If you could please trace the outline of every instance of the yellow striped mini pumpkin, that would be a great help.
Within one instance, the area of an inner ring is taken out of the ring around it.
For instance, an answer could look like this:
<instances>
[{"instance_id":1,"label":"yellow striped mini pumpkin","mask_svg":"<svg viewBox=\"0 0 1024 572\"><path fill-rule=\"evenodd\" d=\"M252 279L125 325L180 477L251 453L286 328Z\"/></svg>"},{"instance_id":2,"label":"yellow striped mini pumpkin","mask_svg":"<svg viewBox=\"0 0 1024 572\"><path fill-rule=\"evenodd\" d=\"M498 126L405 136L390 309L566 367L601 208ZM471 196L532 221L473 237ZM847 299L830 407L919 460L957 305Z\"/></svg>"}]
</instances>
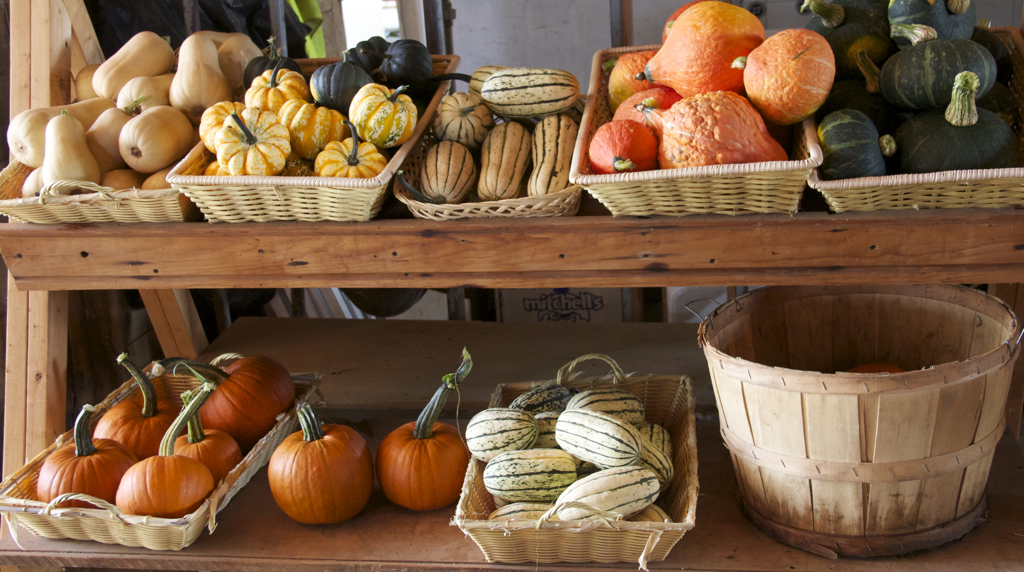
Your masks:
<instances>
[{"instance_id":1,"label":"yellow striped mini pumpkin","mask_svg":"<svg viewBox=\"0 0 1024 572\"><path fill-rule=\"evenodd\" d=\"M203 173L203 176L224 176L228 173L223 172L218 161L213 161L207 165Z\"/></svg>"},{"instance_id":2,"label":"yellow striped mini pumpkin","mask_svg":"<svg viewBox=\"0 0 1024 572\"><path fill-rule=\"evenodd\" d=\"M237 176L242 175L276 175L281 172L291 151L287 127L278 122L276 113L247 108L241 114L233 113L225 121L222 129L218 132L216 146L218 159L223 175Z\"/></svg>"},{"instance_id":3,"label":"yellow striped mini pumpkin","mask_svg":"<svg viewBox=\"0 0 1024 572\"><path fill-rule=\"evenodd\" d=\"M342 140L349 136L348 129L345 125L346 119L340 112L300 100L294 99L285 102L278 113L278 120L289 129L291 146L294 154L303 159L314 160L329 142Z\"/></svg>"},{"instance_id":4,"label":"yellow striped mini pumpkin","mask_svg":"<svg viewBox=\"0 0 1024 572\"><path fill-rule=\"evenodd\" d=\"M368 84L361 87L352 100L349 110L349 119L355 126L360 138L371 143L380 148L388 148L400 145L410 138L415 127L418 117L417 109L411 99L403 93L408 86L402 86L393 90L379 84Z\"/></svg>"},{"instance_id":5,"label":"yellow striped mini pumpkin","mask_svg":"<svg viewBox=\"0 0 1024 572\"><path fill-rule=\"evenodd\" d=\"M340 142L336 141L328 143L326 147L316 158L314 167L316 176L354 178L374 178L386 168L388 161L377 149L372 143L359 141L357 131L350 122L345 122L353 136Z\"/></svg>"},{"instance_id":6,"label":"yellow striped mini pumpkin","mask_svg":"<svg viewBox=\"0 0 1024 572\"><path fill-rule=\"evenodd\" d=\"M199 126L199 135L201 140L208 150L215 151L217 133L223 125L225 120L229 117L232 112L240 113L246 109L245 104L236 102L227 101L217 103L209 107L203 112Z\"/></svg>"},{"instance_id":7,"label":"yellow striped mini pumpkin","mask_svg":"<svg viewBox=\"0 0 1024 572\"><path fill-rule=\"evenodd\" d=\"M282 70L281 65L285 60L281 59L273 69L265 71L253 80L251 86L245 93L244 101L247 108L255 108L266 111L278 112L286 101L294 99L305 101L312 101L311 93L307 84L301 73L289 70Z\"/></svg>"}]
</instances>

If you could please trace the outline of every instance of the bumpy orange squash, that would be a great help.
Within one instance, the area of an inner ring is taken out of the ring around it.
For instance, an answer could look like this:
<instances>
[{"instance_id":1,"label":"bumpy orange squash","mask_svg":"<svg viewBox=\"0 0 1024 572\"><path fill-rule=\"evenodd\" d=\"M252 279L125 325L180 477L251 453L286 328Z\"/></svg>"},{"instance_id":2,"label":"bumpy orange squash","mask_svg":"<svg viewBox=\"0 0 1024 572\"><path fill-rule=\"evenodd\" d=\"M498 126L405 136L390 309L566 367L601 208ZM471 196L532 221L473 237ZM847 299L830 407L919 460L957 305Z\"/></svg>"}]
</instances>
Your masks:
<instances>
[{"instance_id":1,"label":"bumpy orange squash","mask_svg":"<svg viewBox=\"0 0 1024 572\"><path fill-rule=\"evenodd\" d=\"M682 6L672 13L672 14L667 20L662 33L662 43L665 43L676 19L684 12L698 3L709 1L710 0L694 0Z\"/></svg>"},{"instance_id":2,"label":"bumpy orange squash","mask_svg":"<svg viewBox=\"0 0 1024 572\"><path fill-rule=\"evenodd\" d=\"M760 46L754 49L746 59L739 58L735 64L744 70L744 84L748 99L767 121L780 125L790 125L808 118L824 103L830 92L836 71L835 60L831 47L822 35L808 29L787 29L770 37Z\"/></svg>"},{"instance_id":3,"label":"bumpy orange squash","mask_svg":"<svg viewBox=\"0 0 1024 572\"><path fill-rule=\"evenodd\" d=\"M609 75L608 86L609 105L614 112L624 100L636 93L654 88L654 84L646 80L643 74L646 64L657 52L653 50L627 53L623 54L616 59L605 64L614 62Z\"/></svg>"},{"instance_id":4,"label":"bumpy orange squash","mask_svg":"<svg viewBox=\"0 0 1024 572\"><path fill-rule=\"evenodd\" d=\"M613 121L601 125L589 144L589 157L591 166L595 174L615 174L625 172L644 171L658 168L658 142L648 127L634 121L623 120Z\"/></svg>"},{"instance_id":5,"label":"bumpy orange squash","mask_svg":"<svg viewBox=\"0 0 1024 572\"><path fill-rule=\"evenodd\" d=\"M651 128L654 127L646 120L642 111L637 109L637 105L642 104L649 108L667 110L682 98L670 87L658 86L652 89L637 93L623 101L613 116L613 121L628 120L644 124Z\"/></svg>"}]
</instances>

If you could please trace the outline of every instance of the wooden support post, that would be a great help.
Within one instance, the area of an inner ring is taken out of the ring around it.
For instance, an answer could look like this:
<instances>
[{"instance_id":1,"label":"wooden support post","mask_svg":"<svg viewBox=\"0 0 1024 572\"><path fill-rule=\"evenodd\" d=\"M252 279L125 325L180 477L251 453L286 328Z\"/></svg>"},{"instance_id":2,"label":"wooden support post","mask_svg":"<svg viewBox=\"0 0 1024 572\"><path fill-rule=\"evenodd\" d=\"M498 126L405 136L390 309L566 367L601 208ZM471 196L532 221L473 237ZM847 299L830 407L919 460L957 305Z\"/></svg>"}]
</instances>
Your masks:
<instances>
[{"instance_id":1,"label":"wooden support post","mask_svg":"<svg viewBox=\"0 0 1024 572\"><path fill-rule=\"evenodd\" d=\"M323 20L322 26L326 57L331 58L343 57L347 45L341 0L318 0L319 5Z\"/></svg>"},{"instance_id":2,"label":"wooden support post","mask_svg":"<svg viewBox=\"0 0 1024 572\"><path fill-rule=\"evenodd\" d=\"M633 11L632 0L609 0L611 13L611 43L612 47L633 46Z\"/></svg>"},{"instance_id":3,"label":"wooden support post","mask_svg":"<svg viewBox=\"0 0 1024 572\"><path fill-rule=\"evenodd\" d=\"M1006 423L1014 437L1020 440L1021 434L1022 411L1024 411L1024 362L1019 357L1015 365L1006 404ZM1024 320L1024 284L991 284L990 293L1004 301L1020 319ZM1016 339L1010 342L1015 343Z\"/></svg>"},{"instance_id":4,"label":"wooden support post","mask_svg":"<svg viewBox=\"0 0 1024 572\"><path fill-rule=\"evenodd\" d=\"M93 26L83 0L63 0L63 5L70 21L73 36L79 45L86 64L101 64L105 59ZM71 71L78 72L73 67Z\"/></svg>"},{"instance_id":5,"label":"wooden support post","mask_svg":"<svg viewBox=\"0 0 1024 572\"><path fill-rule=\"evenodd\" d=\"M144 289L139 291L162 349L165 357L182 357L194 359L208 346L208 341L199 319L195 305L188 290L150 290Z\"/></svg>"},{"instance_id":6,"label":"wooden support post","mask_svg":"<svg viewBox=\"0 0 1024 572\"><path fill-rule=\"evenodd\" d=\"M280 55L288 57L288 43L284 10L286 9L284 5L284 0L269 0L270 21L272 33L276 39L276 45L279 46Z\"/></svg>"}]
</instances>

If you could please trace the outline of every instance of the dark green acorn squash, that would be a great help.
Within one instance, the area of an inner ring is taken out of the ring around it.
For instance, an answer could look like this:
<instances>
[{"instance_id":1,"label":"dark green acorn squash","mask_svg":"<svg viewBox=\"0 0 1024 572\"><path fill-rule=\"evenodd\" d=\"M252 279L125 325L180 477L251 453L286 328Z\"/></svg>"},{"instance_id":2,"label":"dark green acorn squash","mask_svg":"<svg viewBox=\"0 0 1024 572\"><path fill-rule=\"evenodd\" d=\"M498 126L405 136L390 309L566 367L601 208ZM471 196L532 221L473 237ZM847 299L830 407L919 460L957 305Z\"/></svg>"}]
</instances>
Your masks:
<instances>
[{"instance_id":1,"label":"dark green acorn squash","mask_svg":"<svg viewBox=\"0 0 1024 572\"><path fill-rule=\"evenodd\" d=\"M824 157L821 169L825 179L831 180L885 175L886 171L884 158L877 129L868 116L859 111L847 109L834 112L824 117L817 129L817 133Z\"/></svg>"},{"instance_id":2,"label":"dark green acorn squash","mask_svg":"<svg viewBox=\"0 0 1024 572\"><path fill-rule=\"evenodd\" d=\"M904 121L913 115L913 112L892 106L880 93L879 84L879 71L868 58L865 49L857 53L857 61L861 68L863 75L861 80L850 79L837 82L833 84L830 95L816 113L818 121L830 113L843 109L851 109L859 111L867 115L878 129L879 133L890 134Z\"/></svg>"},{"instance_id":3,"label":"dark green acorn squash","mask_svg":"<svg viewBox=\"0 0 1024 572\"><path fill-rule=\"evenodd\" d=\"M888 7L889 24L916 24L925 25L935 29L939 39L970 39L975 24L975 2L971 0L890 0ZM911 47L911 40L901 37L893 37L900 49ZM952 11L962 9L966 4L966 9L959 13Z\"/></svg>"},{"instance_id":4,"label":"dark green acorn squash","mask_svg":"<svg viewBox=\"0 0 1024 572\"><path fill-rule=\"evenodd\" d=\"M836 80L849 79L857 79L861 77L855 59L856 53L862 49L866 49L871 60L877 65L881 65L898 48L890 37L886 9L887 0L833 0L829 3L822 0L805 0L800 11L810 9L815 15L805 27L822 35L828 42L835 56L836 64Z\"/></svg>"},{"instance_id":5,"label":"dark green acorn squash","mask_svg":"<svg viewBox=\"0 0 1024 572\"><path fill-rule=\"evenodd\" d=\"M351 63L361 68L369 74L380 67L383 61L383 57L389 46L388 41L379 36L374 36L366 40L359 42L344 53L344 61Z\"/></svg>"},{"instance_id":6,"label":"dark green acorn squash","mask_svg":"<svg viewBox=\"0 0 1024 572\"><path fill-rule=\"evenodd\" d=\"M282 69L295 71L301 74L302 71L298 63L291 59L283 57L278 55L277 48L274 36L267 39L269 52L269 56L259 56L252 59L248 62L243 72L243 78L245 89L251 87L253 80L267 70L273 70L278 61L283 60Z\"/></svg>"},{"instance_id":7,"label":"dark green acorn squash","mask_svg":"<svg viewBox=\"0 0 1024 572\"><path fill-rule=\"evenodd\" d=\"M320 105L338 111L347 116L351 100L359 89L366 84L373 83L372 77L363 69L349 62L345 61L319 67L312 75L310 82L310 89L313 99Z\"/></svg>"},{"instance_id":8,"label":"dark green acorn squash","mask_svg":"<svg viewBox=\"0 0 1024 572\"><path fill-rule=\"evenodd\" d=\"M1018 104L1013 94L1010 89L1000 82L996 82L988 93L982 98L977 99L977 105L982 108L994 112L999 116L1012 128L1017 117L1018 111Z\"/></svg>"},{"instance_id":9,"label":"dark green acorn squash","mask_svg":"<svg viewBox=\"0 0 1024 572\"><path fill-rule=\"evenodd\" d=\"M403 39L390 44L383 57L383 61L379 69L387 78L386 85L392 89L402 85L408 85L411 93L417 92L432 80L433 72L433 61L428 48L419 41L412 39Z\"/></svg>"},{"instance_id":10,"label":"dark green acorn squash","mask_svg":"<svg viewBox=\"0 0 1024 572\"><path fill-rule=\"evenodd\" d=\"M991 54L981 45L969 40L960 39L948 40L938 39L925 41L896 53L882 66L880 80L881 92L891 104L910 109L944 108L949 103L956 75L964 71L974 72L980 79L979 97L988 93L995 81L996 75L996 63ZM903 29L894 27L894 33Z\"/></svg>"},{"instance_id":11,"label":"dark green acorn squash","mask_svg":"<svg viewBox=\"0 0 1024 572\"><path fill-rule=\"evenodd\" d=\"M975 26L970 39L984 46L993 56L996 62L997 68L997 81L1008 84L1012 78L1013 69L1010 51L998 38L995 34L985 27L979 26Z\"/></svg>"},{"instance_id":12,"label":"dark green acorn squash","mask_svg":"<svg viewBox=\"0 0 1024 572\"><path fill-rule=\"evenodd\" d=\"M980 83L976 75L971 72L963 72L956 77L950 105L945 109L931 109L917 114L902 125L895 133L896 141L901 150L901 167L904 173L927 173L956 170L1014 168L1020 165L1020 148L1015 134L997 114L976 107L975 98Z\"/></svg>"}]
</instances>

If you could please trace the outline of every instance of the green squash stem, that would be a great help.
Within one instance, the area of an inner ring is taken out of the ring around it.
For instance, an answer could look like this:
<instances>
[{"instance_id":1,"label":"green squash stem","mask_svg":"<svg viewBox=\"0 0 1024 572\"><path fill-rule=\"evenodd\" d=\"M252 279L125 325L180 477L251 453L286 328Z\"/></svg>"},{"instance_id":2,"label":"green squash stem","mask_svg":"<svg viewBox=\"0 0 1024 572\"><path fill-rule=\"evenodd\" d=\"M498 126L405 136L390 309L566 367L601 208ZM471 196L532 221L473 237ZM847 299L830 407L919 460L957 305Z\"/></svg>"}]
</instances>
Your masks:
<instances>
[{"instance_id":1,"label":"green squash stem","mask_svg":"<svg viewBox=\"0 0 1024 572\"><path fill-rule=\"evenodd\" d=\"M890 135L886 134L879 138L879 145L881 153L885 157L891 157L895 155L897 148L894 138Z\"/></svg>"},{"instance_id":2,"label":"green squash stem","mask_svg":"<svg viewBox=\"0 0 1024 572\"><path fill-rule=\"evenodd\" d=\"M325 435L322 426L322 422L315 413L311 406L307 404L302 407L298 412L298 417L303 436L304 441L309 442L323 439Z\"/></svg>"},{"instance_id":3,"label":"green squash stem","mask_svg":"<svg viewBox=\"0 0 1024 572\"><path fill-rule=\"evenodd\" d=\"M360 141L354 125L347 120L343 122L349 130L353 141L352 148L350 155L347 161L349 166L356 166L359 164L358 153Z\"/></svg>"},{"instance_id":4,"label":"green squash stem","mask_svg":"<svg viewBox=\"0 0 1024 572\"><path fill-rule=\"evenodd\" d=\"M610 73L616 64L618 58L614 58L607 61L602 64L602 71L605 73Z\"/></svg>"},{"instance_id":5,"label":"green squash stem","mask_svg":"<svg viewBox=\"0 0 1024 572\"><path fill-rule=\"evenodd\" d=\"M151 381L128 357L126 353L122 353L117 359L117 362L126 368L132 375L138 385L143 397L142 417L146 418L151 418L156 414L157 398L155 389Z\"/></svg>"},{"instance_id":6,"label":"green squash stem","mask_svg":"<svg viewBox=\"0 0 1024 572\"><path fill-rule=\"evenodd\" d=\"M418 439L429 439L432 435L432 429L447 400L448 393L457 387L470 373L472 366L472 361L469 352L464 348L462 354L462 362L454 373L446 374L443 378L441 386L435 393L417 419L415 425L413 435Z\"/></svg>"},{"instance_id":7,"label":"green squash stem","mask_svg":"<svg viewBox=\"0 0 1024 572\"><path fill-rule=\"evenodd\" d=\"M918 24L893 24L891 27L891 38L901 37L909 40L915 46L926 41L937 39L938 35L935 29L929 26Z\"/></svg>"},{"instance_id":8,"label":"green squash stem","mask_svg":"<svg viewBox=\"0 0 1024 572\"><path fill-rule=\"evenodd\" d=\"M633 77L634 80L642 81L646 81L647 77L645 72L640 72L642 73L635 74Z\"/></svg>"},{"instance_id":9,"label":"green squash stem","mask_svg":"<svg viewBox=\"0 0 1024 572\"><path fill-rule=\"evenodd\" d=\"M90 422L92 414L96 409L91 405L85 404L76 419L74 426L74 431L75 457L83 457L91 455L97 451L92 439L90 428Z\"/></svg>"},{"instance_id":10,"label":"green squash stem","mask_svg":"<svg viewBox=\"0 0 1024 572\"><path fill-rule=\"evenodd\" d=\"M246 139L246 144L251 146L257 144L257 139L241 119L236 112L232 112L231 117L244 135Z\"/></svg>"},{"instance_id":11,"label":"green squash stem","mask_svg":"<svg viewBox=\"0 0 1024 572\"><path fill-rule=\"evenodd\" d=\"M269 51L267 56L269 60L274 61L285 58L280 57L277 47L275 43L276 39L273 35L267 38L268 48Z\"/></svg>"},{"instance_id":12,"label":"green squash stem","mask_svg":"<svg viewBox=\"0 0 1024 572\"><path fill-rule=\"evenodd\" d=\"M394 103L397 99L399 95L408 89L409 85L402 85L395 89L392 93L387 99L389 102Z\"/></svg>"},{"instance_id":13,"label":"green squash stem","mask_svg":"<svg viewBox=\"0 0 1024 572\"><path fill-rule=\"evenodd\" d=\"M193 444L202 442L206 437L199 415L194 415L187 421L188 433L188 443ZM187 407L190 402L194 399L194 390L187 390L180 395L183 403L183 407Z\"/></svg>"},{"instance_id":14,"label":"green squash stem","mask_svg":"<svg viewBox=\"0 0 1024 572\"><path fill-rule=\"evenodd\" d=\"M742 56L735 59L731 64L731 68L736 69L745 69L747 64L748 56Z\"/></svg>"},{"instance_id":15,"label":"green squash stem","mask_svg":"<svg viewBox=\"0 0 1024 572\"><path fill-rule=\"evenodd\" d=\"M205 362L177 357L171 357L158 361L156 364L176 375L179 366L184 366L189 367L192 371L196 370L204 372L204 378L217 385L226 380L229 376L223 369Z\"/></svg>"},{"instance_id":16,"label":"green squash stem","mask_svg":"<svg viewBox=\"0 0 1024 572\"><path fill-rule=\"evenodd\" d=\"M285 58L280 58L275 65L272 72L271 79L269 86L270 88L274 88L278 86L277 82L279 73L282 67L285 62Z\"/></svg>"},{"instance_id":17,"label":"green squash stem","mask_svg":"<svg viewBox=\"0 0 1024 572\"><path fill-rule=\"evenodd\" d=\"M185 406L165 433L160 443L158 452L159 456L167 457L174 454L174 442L192 418L197 416L198 412L216 386L208 382L197 372L192 372L203 384L194 391L191 400Z\"/></svg>"},{"instance_id":18,"label":"green squash stem","mask_svg":"<svg viewBox=\"0 0 1024 572\"><path fill-rule=\"evenodd\" d=\"M121 109L121 111L127 115L133 116L138 114L138 109L139 105L149 98L149 96L142 96Z\"/></svg>"},{"instance_id":19,"label":"green squash stem","mask_svg":"<svg viewBox=\"0 0 1024 572\"><path fill-rule=\"evenodd\" d=\"M615 157L613 164L613 168L619 172L631 170L636 168L636 166L631 160Z\"/></svg>"},{"instance_id":20,"label":"green squash stem","mask_svg":"<svg viewBox=\"0 0 1024 572\"><path fill-rule=\"evenodd\" d=\"M962 127L974 125L978 120L978 114L975 99L977 92L980 87L980 80L974 72L966 71L960 73L955 77L951 101L945 112L945 118L951 125Z\"/></svg>"},{"instance_id":21,"label":"green squash stem","mask_svg":"<svg viewBox=\"0 0 1024 572\"><path fill-rule=\"evenodd\" d=\"M429 81L432 82L437 82L449 80L457 80L462 81L467 83L473 79L471 75L459 73L453 73L449 74L444 74L440 75L432 76Z\"/></svg>"},{"instance_id":22,"label":"green squash stem","mask_svg":"<svg viewBox=\"0 0 1024 572\"><path fill-rule=\"evenodd\" d=\"M947 0L946 5L948 11L953 14L960 15L965 13L969 8L972 0Z\"/></svg>"},{"instance_id":23,"label":"green squash stem","mask_svg":"<svg viewBox=\"0 0 1024 572\"><path fill-rule=\"evenodd\" d=\"M428 197L414 187L405 179L403 171L400 170L396 172L396 179L400 185L413 195L416 200L431 204L443 204L445 201L444 197L439 196L432 198Z\"/></svg>"},{"instance_id":24,"label":"green squash stem","mask_svg":"<svg viewBox=\"0 0 1024 572\"><path fill-rule=\"evenodd\" d=\"M880 85L879 80L880 74L880 70L874 62L870 58L866 49L861 49L856 52L854 59L864 78L866 85L866 91L870 94L876 94L880 93Z\"/></svg>"},{"instance_id":25,"label":"green squash stem","mask_svg":"<svg viewBox=\"0 0 1024 572\"><path fill-rule=\"evenodd\" d=\"M830 28L835 28L841 25L845 20L845 10L843 6L830 4L822 0L805 0L800 9L801 13L808 9L821 18L824 25Z\"/></svg>"},{"instance_id":26,"label":"green squash stem","mask_svg":"<svg viewBox=\"0 0 1024 572\"><path fill-rule=\"evenodd\" d=\"M982 28L987 29L991 27L991 20L987 18L984 18L980 19L977 25Z\"/></svg>"},{"instance_id":27,"label":"green squash stem","mask_svg":"<svg viewBox=\"0 0 1024 572\"><path fill-rule=\"evenodd\" d=\"M458 109L457 113L460 118L463 118L472 113L479 105L472 105L474 106L469 106Z\"/></svg>"}]
</instances>

